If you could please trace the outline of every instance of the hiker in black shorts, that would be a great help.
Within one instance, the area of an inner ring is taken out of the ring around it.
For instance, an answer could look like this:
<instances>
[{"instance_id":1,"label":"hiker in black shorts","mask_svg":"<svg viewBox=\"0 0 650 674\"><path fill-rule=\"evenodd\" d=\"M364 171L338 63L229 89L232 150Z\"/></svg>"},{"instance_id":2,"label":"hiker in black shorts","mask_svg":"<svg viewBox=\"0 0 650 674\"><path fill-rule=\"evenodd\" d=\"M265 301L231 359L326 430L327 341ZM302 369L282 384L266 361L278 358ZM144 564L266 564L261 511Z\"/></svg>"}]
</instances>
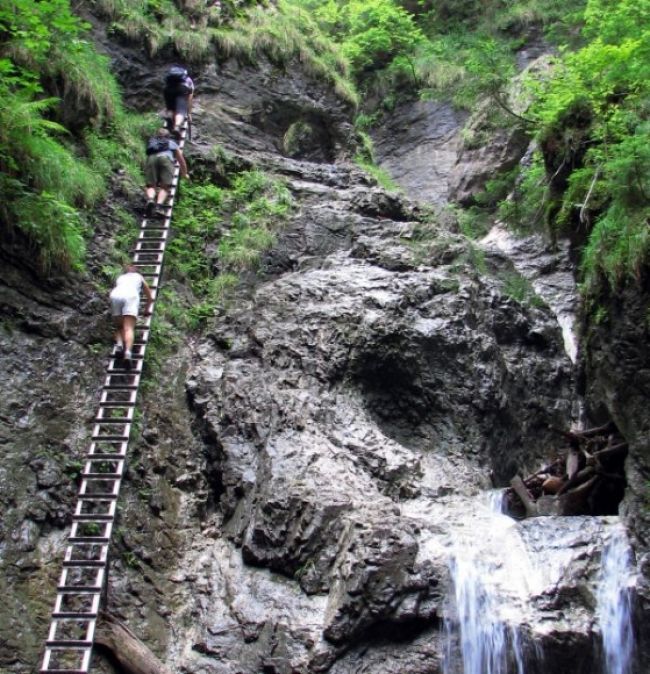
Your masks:
<instances>
[{"instance_id":1,"label":"hiker in black shorts","mask_svg":"<svg viewBox=\"0 0 650 674\"><path fill-rule=\"evenodd\" d=\"M188 177L187 165L183 155L178 145L170 136L170 132L165 128L160 128L153 137L148 140L146 149L147 157L145 169L146 188L145 192L147 200L145 211L147 218L155 214L159 216L164 216L164 205L173 181L174 169L174 159L179 162L180 174L184 179ZM155 188L159 189L157 197Z\"/></svg>"},{"instance_id":2,"label":"hiker in black shorts","mask_svg":"<svg viewBox=\"0 0 650 674\"><path fill-rule=\"evenodd\" d=\"M190 77L186 69L180 66L172 66L168 71L165 77L165 83L163 91L167 112L166 113L170 121L172 135L176 138L184 119L190 116L194 89L193 81Z\"/></svg>"}]
</instances>

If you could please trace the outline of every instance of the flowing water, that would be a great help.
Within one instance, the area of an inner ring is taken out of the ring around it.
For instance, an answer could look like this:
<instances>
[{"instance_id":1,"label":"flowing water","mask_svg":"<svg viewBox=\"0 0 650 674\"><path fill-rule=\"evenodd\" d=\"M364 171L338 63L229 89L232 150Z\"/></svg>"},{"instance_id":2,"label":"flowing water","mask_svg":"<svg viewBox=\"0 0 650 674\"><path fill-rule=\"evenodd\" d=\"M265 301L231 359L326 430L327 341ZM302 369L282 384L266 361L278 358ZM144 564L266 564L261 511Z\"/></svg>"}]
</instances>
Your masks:
<instances>
[{"instance_id":1,"label":"flowing water","mask_svg":"<svg viewBox=\"0 0 650 674\"><path fill-rule=\"evenodd\" d=\"M471 516L453 533L449 564L453 587L445 627L444 674L526 674L543 666L543 656L537 644L549 623L540 622L535 607L535 597L542 599L555 595L556 589L569 578L580 579L589 567L582 567L586 550L599 540L604 541L600 573L592 572L597 586L597 615L603 643L602 674L632 674L633 647L631 601L635 578L632 569L630 548L622 525L614 518L537 518L518 523L500 512L500 500L491 495L490 500L474 508ZM590 582L584 576L585 590Z\"/></svg>"},{"instance_id":2,"label":"flowing water","mask_svg":"<svg viewBox=\"0 0 650 674\"><path fill-rule=\"evenodd\" d=\"M631 550L623 529L620 525L613 529L603 551L598 591L598 616L601 630L605 664L604 669L605 674L630 674L633 651L633 638L631 605L632 589L634 580L631 571Z\"/></svg>"},{"instance_id":3,"label":"flowing water","mask_svg":"<svg viewBox=\"0 0 650 674\"><path fill-rule=\"evenodd\" d=\"M526 548L516 528L516 522L501 513L501 499L492 495L480 515L482 534L481 545L477 545L474 528L465 536L457 535L450 561L450 569L453 580L456 615L445 623L446 649L443 668L444 674L510 674L524 674L524 642L513 618L516 613L520 614L528 596L535 591L539 576L531 565Z\"/></svg>"}]
</instances>

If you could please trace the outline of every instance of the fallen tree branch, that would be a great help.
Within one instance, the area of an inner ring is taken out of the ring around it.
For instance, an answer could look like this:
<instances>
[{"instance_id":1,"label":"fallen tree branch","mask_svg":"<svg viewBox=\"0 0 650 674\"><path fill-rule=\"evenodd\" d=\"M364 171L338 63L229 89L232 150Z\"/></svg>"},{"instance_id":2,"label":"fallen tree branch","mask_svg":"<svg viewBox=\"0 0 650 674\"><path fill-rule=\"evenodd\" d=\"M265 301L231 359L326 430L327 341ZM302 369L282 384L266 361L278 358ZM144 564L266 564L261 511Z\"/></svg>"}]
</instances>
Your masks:
<instances>
[{"instance_id":1,"label":"fallen tree branch","mask_svg":"<svg viewBox=\"0 0 650 674\"><path fill-rule=\"evenodd\" d=\"M623 455L627 454L628 444L626 442L596 451L590 457L594 459L599 459L605 457L619 455Z\"/></svg>"},{"instance_id":2,"label":"fallen tree branch","mask_svg":"<svg viewBox=\"0 0 650 674\"><path fill-rule=\"evenodd\" d=\"M594 476L596 471L593 467L586 467L580 471L563 485L557 493L557 496L562 495L577 486L582 484L587 481L593 476Z\"/></svg>"},{"instance_id":3,"label":"fallen tree branch","mask_svg":"<svg viewBox=\"0 0 650 674\"><path fill-rule=\"evenodd\" d=\"M95 643L107 649L126 674L172 674L171 670L167 667L151 652L149 648L136 637L131 630L110 613L102 612L95 636Z\"/></svg>"},{"instance_id":4,"label":"fallen tree branch","mask_svg":"<svg viewBox=\"0 0 650 674\"><path fill-rule=\"evenodd\" d=\"M517 475L512 478L510 483L512 488L519 497L523 504L528 517L538 516L538 508L531 498L520 476Z\"/></svg>"}]
</instances>

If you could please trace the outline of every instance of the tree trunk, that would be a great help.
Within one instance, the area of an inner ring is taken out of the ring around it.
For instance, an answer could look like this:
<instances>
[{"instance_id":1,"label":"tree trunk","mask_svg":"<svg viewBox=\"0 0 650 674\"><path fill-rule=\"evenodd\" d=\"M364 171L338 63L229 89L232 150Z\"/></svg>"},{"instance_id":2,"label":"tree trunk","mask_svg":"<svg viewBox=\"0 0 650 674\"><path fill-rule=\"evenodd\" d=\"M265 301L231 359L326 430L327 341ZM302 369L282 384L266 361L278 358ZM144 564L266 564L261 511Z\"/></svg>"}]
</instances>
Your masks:
<instances>
[{"instance_id":1,"label":"tree trunk","mask_svg":"<svg viewBox=\"0 0 650 674\"><path fill-rule=\"evenodd\" d=\"M107 649L126 674L172 674L171 670L162 663L129 629L110 614L102 612L95 637L95 643Z\"/></svg>"},{"instance_id":2,"label":"tree trunk","mask_svg":"<svg viewBox=\"0 0 650 674\"><path fill-rule=\"evenodd\" d=\"M522 502L525 508L526 514L529 517L533 517L539 514L536 504L532 501L524 483L520 476L517 475L511 479L511 486Z\"/></svg>"}]
</instances>

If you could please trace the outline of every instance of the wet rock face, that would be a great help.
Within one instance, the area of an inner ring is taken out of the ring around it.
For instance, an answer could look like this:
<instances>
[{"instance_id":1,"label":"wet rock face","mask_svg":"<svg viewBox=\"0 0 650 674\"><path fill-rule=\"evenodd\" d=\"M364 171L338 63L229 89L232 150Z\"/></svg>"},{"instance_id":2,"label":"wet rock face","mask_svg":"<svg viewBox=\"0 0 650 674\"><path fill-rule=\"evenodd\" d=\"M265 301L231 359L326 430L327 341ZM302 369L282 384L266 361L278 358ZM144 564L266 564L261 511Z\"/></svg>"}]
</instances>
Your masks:
<instances>
[{"instance_id":1,"label":"wet rock face","mask_svg":"<svg viewBox=\"0 0 650 674\"><path fill-rule=\"evenodd\" d=\"M629 452L626 462L627 487L621 511L633 536L637 554L637 567L642 577L640 592L646 605L650 596L650 511L648 507L648 476L650 472L650 420L647 410L647 403L650 392L650 357L648 351L648 287L630 286L618 297L603 301L604 317L598 322L589 317L584 328L587 346L584 357L585 375L587 385L586 396L595 418L603 418L607 413L613 419L629 444ZM645 662L650 659L650 632L646 621L638 623Z\"/></svg>"},{"instance_id":2,"label":"wet rock face","mask_svg":"<svg viewBox=\"0 0 650 674\"><path fill-rule=\"evenodd\" d=\"M83 276L55 276L44 280L34 255L18 235L3 231L0 243L0 311L3 317L0 329L0 455L0 586L4 599L0 608L0 671L25 671L25 663L34 664L44 637L42 619L51 609L56 583L56 571L52 559L63 527L69 526L78 477L82 469L83 439L102 365L97 356L97 347L105 342L110 335L103 299Z\"/></svg>"},{"instance_id":3,"label":"wet rock face","mask_svg":"<svg viewBox=\"0 0 650 674\"><path fill-rule=\"evenodd\" d=\"M460 130L465 116L456 112L450 104L431 101L409 101L398 106L372 134L377 161L405 191L412 198L436 204L447 203L448 197L450 172L457 159L457 152L460 145Z\"/></svg>"},{"instance_id":4,"label":"wet rock face","mask_svg":"<svg viewBox=\"0 0 650 674\"><path fill-rule=\"evenodd\" d=\"M326 174L315 164L274 160L264 153L258 160L287 176L300 207L261 270L262 282L228 314L223 315L197 350L187 389L198 432L203 439L220 527L248 567L271 571L277 599L268 613L269 624L285 613L294 648L297 626L309 622L286 591L287 585L320 605L315 623L306 628L313 645L298 657L297 671L346 671L339 659L361 641L383 650L395 643L383 671L438 671L443 599L450 588L445 553L423 554L423 543L433 537L425 518L404 513L404 508L450 494L461 498L488 484L491 470L496 481L505 481L518 466L542 456L549 441L549 426L565 426L570 418L571 367L556 323L547 312L522 305L504 296L498 278L480 277L460 258L436 267L419 264L417 252L405 244L416 225L414 209L405 202L398 209L353 170L331 166ZM226 638L206 630L207 608L199 608L197 642L223 653ZM261 637L245 649L247 662L266 648ZM245 626L253 617L242 602L235 619ZM183 661L189 671L204 671L206 649L200 663ZM276 660L273 671L293 671ZM395 219L374 214L391 211Z\"/></svg>"}]
</instances>

